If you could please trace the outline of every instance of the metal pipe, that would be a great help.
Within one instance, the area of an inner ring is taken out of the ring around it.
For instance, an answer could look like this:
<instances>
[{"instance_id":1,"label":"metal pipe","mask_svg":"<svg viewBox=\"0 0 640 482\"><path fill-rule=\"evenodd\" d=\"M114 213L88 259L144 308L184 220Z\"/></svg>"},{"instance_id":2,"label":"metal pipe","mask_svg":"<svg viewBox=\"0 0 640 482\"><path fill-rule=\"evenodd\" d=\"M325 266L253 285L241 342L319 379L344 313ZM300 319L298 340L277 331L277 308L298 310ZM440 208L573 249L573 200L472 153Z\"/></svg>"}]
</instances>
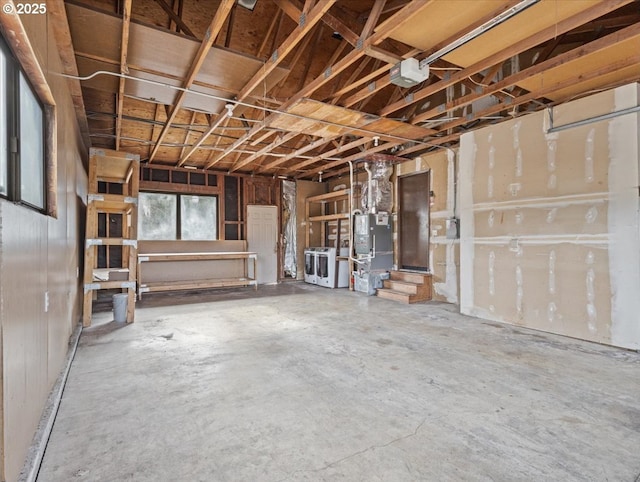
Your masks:
<instances>
[{"instance_id":1,"label":"metal pipe","mask_svg":"<svg viewBox=\"0 0 640 482\"><path fill-rule=\"evenodd\" d=\"M589 124L603 120L605 120L633 113L640 111L640 106L637 106L605 114L600 115L585 119L554 127L553 124L553 119L552 112L550 112L550 121L551 127L547 131L547 133L553 133Z\"/></svg>"}]
</instances>

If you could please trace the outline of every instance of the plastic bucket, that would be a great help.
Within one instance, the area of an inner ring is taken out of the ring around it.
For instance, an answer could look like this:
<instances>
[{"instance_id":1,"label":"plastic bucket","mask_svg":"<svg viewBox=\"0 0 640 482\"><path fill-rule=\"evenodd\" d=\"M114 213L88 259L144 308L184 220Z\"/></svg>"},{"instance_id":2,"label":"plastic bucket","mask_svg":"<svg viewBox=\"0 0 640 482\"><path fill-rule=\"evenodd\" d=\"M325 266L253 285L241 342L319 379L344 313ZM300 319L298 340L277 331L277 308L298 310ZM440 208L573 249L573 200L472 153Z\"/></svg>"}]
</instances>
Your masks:
<instances>
[{"instance_id":1,"label":"plastic bucket","mask_svg":"<svg viewBox=\"0 0 640 482\"><path fill-rule=\"evenodd\" d=\"M127 314L127 310L128 294L123 293L121 294L116 294L112 296L113 304L113 313L114 321L119 322L126 322Z\"/></svg>"}]
</instances>

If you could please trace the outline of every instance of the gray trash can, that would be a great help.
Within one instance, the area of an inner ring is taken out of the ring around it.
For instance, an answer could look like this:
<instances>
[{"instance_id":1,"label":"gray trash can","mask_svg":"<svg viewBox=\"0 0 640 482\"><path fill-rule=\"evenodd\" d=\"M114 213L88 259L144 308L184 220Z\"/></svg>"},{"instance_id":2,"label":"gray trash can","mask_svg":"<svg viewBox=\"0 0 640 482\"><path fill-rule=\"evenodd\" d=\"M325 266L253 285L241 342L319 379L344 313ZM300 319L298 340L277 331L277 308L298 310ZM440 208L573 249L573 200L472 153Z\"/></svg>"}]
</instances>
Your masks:
<instances>
[{"instance_id":1,"label":"gray trash can","mask_svg":"<svg viewBox=\"0 0 640 482\"><path fill-rule=\"evenodd\" d=\"M114 321L119 322L126 322L127 314L127 308L128 294L124 293L116 294L112 296L113 304L113 313Z\"/></svg>"}]
</instances>

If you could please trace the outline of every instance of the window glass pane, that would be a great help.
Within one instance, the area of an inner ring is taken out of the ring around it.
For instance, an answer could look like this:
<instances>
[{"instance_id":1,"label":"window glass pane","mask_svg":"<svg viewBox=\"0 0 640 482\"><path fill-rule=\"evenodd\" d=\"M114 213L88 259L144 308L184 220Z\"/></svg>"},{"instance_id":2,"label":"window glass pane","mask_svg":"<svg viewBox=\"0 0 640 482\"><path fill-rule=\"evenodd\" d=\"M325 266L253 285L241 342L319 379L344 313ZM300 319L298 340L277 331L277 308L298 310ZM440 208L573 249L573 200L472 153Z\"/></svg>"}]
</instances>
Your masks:
<instances>
[{"instance_id":1,"label":"window glass pane","mask_svg":"<svg viewBox=\"0 0 640 482\"><path fill-rule=\"evenodd\" d=\"M138 227L138 238L150 240L173 240L177 239L176 219L177 213L177 198L175 195L154 193L139 193L139 207L138 214L139 218Z\"/></svg>"},{"instance_id":2,"label":"window glass pane","mask_svg":"<svg viewBox=\"0 0 640 482\"><path fill-rule=\"evenodd\" d=\"M181 239L186 240L210 240L217 239L217 198L209 196L199 196L181 195Z\"/></svg>"},{"instance_id":3,"label":"window glass pane","mask_svg":"<svg viewBox=\"0 0 640 482\"><path fill-rule=\"evenodd\" d=\"M8 116L7 89L7 58L0 44L0 194L8 195L8 140L7 142Z\"/></svg>"},{"instance_id":4,"label":"window glass pane","mask_svg":"<svg viewBox=\"0 0 640 482\"><path fill-rule=\"evenodd\" d=\"M22 73L20 73L20 133L19 137L20 155L20 199L36 207L44 208L44 145L43 122L43 110Z\"/></svg>"}]
</instances>

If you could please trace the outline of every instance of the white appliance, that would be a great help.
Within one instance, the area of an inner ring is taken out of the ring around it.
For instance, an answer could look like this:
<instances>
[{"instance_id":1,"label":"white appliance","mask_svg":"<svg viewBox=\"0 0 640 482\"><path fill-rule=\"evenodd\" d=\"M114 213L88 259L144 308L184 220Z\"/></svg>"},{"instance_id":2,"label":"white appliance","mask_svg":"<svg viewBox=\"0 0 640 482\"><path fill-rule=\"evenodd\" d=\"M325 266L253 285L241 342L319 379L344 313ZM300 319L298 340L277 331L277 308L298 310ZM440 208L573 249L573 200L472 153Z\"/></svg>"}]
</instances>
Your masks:
<instances>
[{"instance_id":1,"label":"white appliance","mask_svg":"<svg viewBox=\"0 0 640 482\"><path fill-rule=\"evenodd\" d=\"M306 282L320 286L331 288L341 288L348 287L348 263L347 259L337 262L337 252L336 248L330 247L311 247L304 250L305 260L305 271L304 278ZM340 252L342 256L348 256L348 248L341 248Z\"/></svg>"},{"instance_id":2,"label":"white appliance","mask_svg":"<svg viewBox=\"0 0 640 482\"><path fill-rule=\"evenodd\" d=\"M309 247L304 250L304 281L311 284L317 284L316 267L316 249L319 248Z\"/></svg>"}]
</instances>

